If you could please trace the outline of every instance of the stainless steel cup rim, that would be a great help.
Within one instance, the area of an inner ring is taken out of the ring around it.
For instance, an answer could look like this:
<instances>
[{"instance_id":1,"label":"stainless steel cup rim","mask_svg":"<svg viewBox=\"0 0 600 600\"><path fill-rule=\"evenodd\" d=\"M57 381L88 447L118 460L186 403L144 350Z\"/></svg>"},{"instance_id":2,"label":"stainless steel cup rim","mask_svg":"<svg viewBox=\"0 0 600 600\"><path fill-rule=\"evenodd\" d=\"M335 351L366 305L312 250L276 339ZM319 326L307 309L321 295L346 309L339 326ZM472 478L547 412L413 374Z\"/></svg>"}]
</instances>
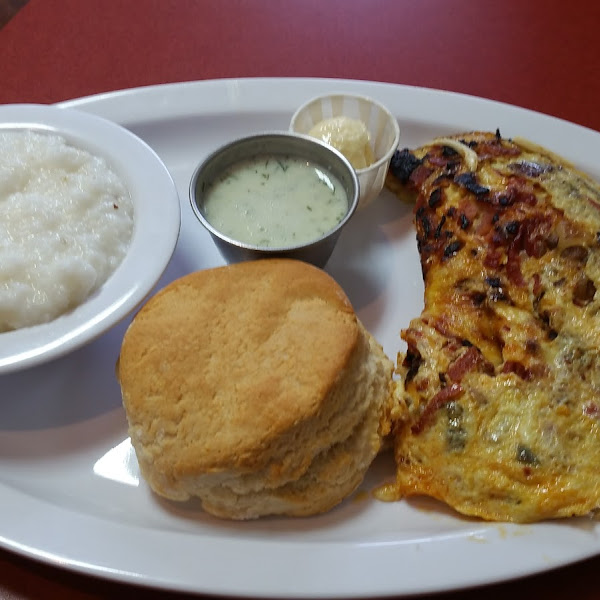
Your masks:
<instances>
[{"instance_id":1,"label":"stainless steel cup rim","mask_svg":"<svg viewBox=\"0 0 600 600\"><path fill-rule=\"evenodd\" d=\"M267 256L282 252L288 253L315 245L331 236L336 236L352 217L358 205L360 188L357 173L343 154L321 141L307 135L284 131L266 131L235 139L218 148L202 161L195 170L190 181L189 192L191 207L195 215L203 226L215 237L233 246ZM325 168L338 177L345 186L348 199L348 209L342 220L333 228L318 238L301 244L277 247L267 247L250 244L228 236L212 225L205 216L201 207L202 197L202 186L214 178L216 174L240 161L260 154L285 154L307 158Z\"/></svg>"}]
</instances>

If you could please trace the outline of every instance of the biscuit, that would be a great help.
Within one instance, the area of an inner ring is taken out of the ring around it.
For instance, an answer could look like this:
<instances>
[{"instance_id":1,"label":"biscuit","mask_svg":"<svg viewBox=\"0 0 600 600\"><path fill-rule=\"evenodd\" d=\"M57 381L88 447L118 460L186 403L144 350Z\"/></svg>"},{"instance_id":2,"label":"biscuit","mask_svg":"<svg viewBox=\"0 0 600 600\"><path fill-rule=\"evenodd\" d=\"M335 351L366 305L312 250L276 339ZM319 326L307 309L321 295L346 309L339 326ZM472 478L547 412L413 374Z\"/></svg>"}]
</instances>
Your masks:
<instances>
[{"instance_id":1,"label":"biscuit","mask_svg":"<svg viewBox=\"0 0 600 600\"><path fill-rule=\"evenodd\" d=\"M242 263L193 273L175 281L151 298L135 317L123 338L118 373L131 438L142 474L156 494L181 502L199 496L205 511L230 519L248 519L270 514L309 515L328 510L356 489L389 430L390 392L393 365L380 346L362 326L341 287L322 270L302 262L285 259L270 259Z\"/></svg>"}]
</instances>

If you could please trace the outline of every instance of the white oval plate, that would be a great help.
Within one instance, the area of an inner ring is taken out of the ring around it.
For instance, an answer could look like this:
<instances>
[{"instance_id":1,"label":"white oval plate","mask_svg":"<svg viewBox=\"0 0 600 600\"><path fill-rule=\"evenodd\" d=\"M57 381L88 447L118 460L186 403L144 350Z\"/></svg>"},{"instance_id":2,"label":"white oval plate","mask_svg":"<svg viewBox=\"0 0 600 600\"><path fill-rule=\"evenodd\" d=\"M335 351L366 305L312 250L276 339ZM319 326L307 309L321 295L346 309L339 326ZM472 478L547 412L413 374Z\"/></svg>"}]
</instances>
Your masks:
<instances>
[{"instance_id":1,"label":"white oval plate","mask_svg":"<svg viewBox=\"0 0 600 600\"><path fill-rule=\"evenodd\" d=\"M523 526L483 522L462 518L436 501L419 500L380 503L368 494L374 487L393 477L394 465L389 456L382 456L370 471L359 493L325 515L302 519L276 518L247 523L222 522L205 514L194 503L178 504L161 501L151 494L141 477L129 441L119 388L113 373L124 323L92 343L55 362L0 378L0 545L57 566L120 581L207 594L262 597L345 598L410 595L475 586L543 571L600 553L600 524L586 519ZM179 189L182 206L181 236L162 281L166 282L193 270L223 264L208 234L193 216L186 193L195 166L216 147L232 139L261 130L286 129L296 107L312 96L340 91L370 96L384 103L399 120L402 145L414 146L436 136L473 129L500 130L507 136L522 135L558 151L600 179L600 134L572 124L510 106L471 97L404 86L335 80L264 79L211 81L144 88L77 100L65 104L120 122L149 143L166 163ZM423 285L412 220L412 208L384 191L381 197L354 218L343 233L326 268L346 290L362 321L376 335L391 358L401 347L399 332L422 308Z\"/></svg>"},{"instance_id":2,"label":"white oval plate","mask_svg":"<svg viewBox=\"0 0 600 600\"><path fill-rule=\"evenodd\" d=\"M180 225L180 208L177 191L169 172L154 150L139 138L118 124L85 112L51 105L0 105L0 129L28 128L33 130L51 132L62 136L72 145L86 150L105 159L124 181L130 193L134 208L134 229L129 249L121 264L103 285L78 307L47 323L0 334L0 375L57 358L93 340L126 316L145 298L162 274L175 249Z\"/></svg>"}]
</instances>

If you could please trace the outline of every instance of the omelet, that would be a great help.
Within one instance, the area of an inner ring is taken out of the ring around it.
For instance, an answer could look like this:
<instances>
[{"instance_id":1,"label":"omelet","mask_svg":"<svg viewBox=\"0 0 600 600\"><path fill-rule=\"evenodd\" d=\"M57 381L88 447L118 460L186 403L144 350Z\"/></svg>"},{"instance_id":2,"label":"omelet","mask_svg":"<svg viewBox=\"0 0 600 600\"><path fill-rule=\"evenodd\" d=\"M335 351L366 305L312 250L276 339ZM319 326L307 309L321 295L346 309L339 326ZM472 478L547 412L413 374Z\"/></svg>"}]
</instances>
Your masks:
<instances>
[{"instance_id":1,"label":"omelet","mask_svg":"<svg viewBox=\"0 0 600 600\"><path fill-rule=\"evenodd\" d=\"M435 140L416 150L403 149L394 156L386 184L401 195L408 189L416 194L414 218L425 289L423 312L401 332L407 351L398 356L394 440L397 475L391 494L396 498L423 494L443 501L462 514L495 521L528 522L592 514L600 505L600 244L600 185L562 158L525 140L505 139L498 131L465 133Z\"/></svg>"}]
</instances>

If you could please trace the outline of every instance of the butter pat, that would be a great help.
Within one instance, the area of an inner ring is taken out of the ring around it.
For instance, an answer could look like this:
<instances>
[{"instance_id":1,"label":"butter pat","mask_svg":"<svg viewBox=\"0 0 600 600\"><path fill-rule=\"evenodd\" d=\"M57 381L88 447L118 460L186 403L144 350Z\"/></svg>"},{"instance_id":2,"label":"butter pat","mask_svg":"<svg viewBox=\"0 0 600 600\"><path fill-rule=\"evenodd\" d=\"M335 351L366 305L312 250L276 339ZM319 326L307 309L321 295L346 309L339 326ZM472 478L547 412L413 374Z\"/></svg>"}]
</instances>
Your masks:
<instances>
[{"instance_id":1,"label":"butter pat","mask_svg":"<svg viewBox=\"0 0 600 600\"><path fill-rule=\"evenodd\" d=\"M355 169L367 168L375 159L370 143L370 137L366 125L360 120L342 116L338 116L318 122L309 132L309 136L319 139L335 148L343 154Z\"/></svg>"}]
</instances>

